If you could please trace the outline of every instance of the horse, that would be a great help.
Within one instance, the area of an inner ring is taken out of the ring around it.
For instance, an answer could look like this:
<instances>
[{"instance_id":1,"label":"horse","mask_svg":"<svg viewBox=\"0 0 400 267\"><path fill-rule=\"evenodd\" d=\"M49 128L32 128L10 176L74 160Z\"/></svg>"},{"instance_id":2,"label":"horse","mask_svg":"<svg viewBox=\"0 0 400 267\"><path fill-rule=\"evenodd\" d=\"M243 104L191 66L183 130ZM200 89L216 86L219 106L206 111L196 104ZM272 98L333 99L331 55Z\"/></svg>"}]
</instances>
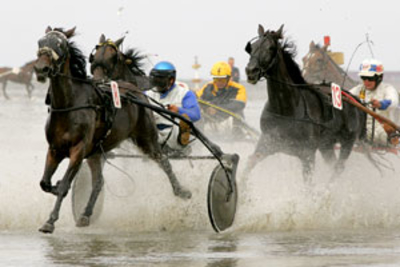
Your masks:
<instances>
[{"instance_id":1,"label":"horse","mask_svg":"<svg viewBox=\"0 0 400 267\"><path fill-rule=\"evenodd\" d=\"M350 78L347 74L331 57L328 53L328 49L327 44L321 47L312 41L309 46L309 51L307 55L302 58L303 64L302 74L305 80L309 83L323 84L324 83L328 84L333 82L343 87L348 89L352 88L357 85L357 82Z\"/></svg>"},{"instance_id":2,"label":"horse","mask_svg":"<svg viewBox=\"0 0 400 267\"><path fill-rule=\"evenodd\" d=\"M45 36L38 41L39 49L37 53L38 57L34 67L38 82L44 82L50 78L49 92L50 101L49 114L45 129L48 145L45 168L40 184L43 191L54 194L57 200L49 218L39 231L46 233L52 233L55 228L54 224L58 219L62 202L68 192L72 182L84 159L86 159L92 175L92 192L84 211L77 222L77 226L88 226L98 196L103 184L103 177L102 172L104 160L104 154L114 148L124 140L131 139L144 153L157 162L167 175L172 186L174 194L183 199L188 199L192 196L190 191L181 186L172 169L168 158L161 153L161 148L157 141L158 135L154 119L151 111L141 106L122 101L122 108L116 109L106 103L111 102L108 92L95 86L92 81L87 79L85 58L82 53L70 39L75 33L75 27L69 30L47 27ZM52 186L51 179L61 161L66 158L70 158L66 172L60 181ZM121 95L128 92L143 102L148 101L139 89L129 84L122 84L125 89L121 89Z\"/></svg>"},{"instance_id":3,"label":"horse","mask_svg":"<svg viewBox=\"0 0 400 267\"><path fill-rule=\"evenodd\" d=\"M124 36L114 42L111 40L106 38L104 34L99 37L99 42L94 49L89 57L89 61L91 64L91 72L95 81L120 80L126 81L134 84L142 90L146 90L152 88L149 80L142 68L142 61L145 57L134 49L129 49L123 53L120 48L124 40Z\"/></svg>"},{"instance_id":4,"label":"horse","mask_svg":"<svg viewBox=\"0 0 400 267\"><path fill-rule=\"evenodd\" d=\"M33 68L36 60L32 60L23 65L22 67L18 68L1 67L0 70L0 83L2 83L2 86L3 94L6 99L10 99L9 95L7 94L6 89L8 81L23 84L25 85L28 96L30 99L32 96L32 92L34 89L34 85L32 84L33 72L34 74Z\"/></svg>"},{"instance_id":5,"label":"horse","mask_svg":"<svg viewBox=\"0 0 400 267\"><path fill-rule=\"evenodd\" d=\"M297 64L294 60L295 52L294 43L287 40L283 41L283 25L276 31L265 31L263 27L259 25L257 37L247 43L245 50L251 55L246 70L248 83L255 84L263 77L267 79L267 86L268 100L264 106L260 120L262 133L254 152L250 157L247 167L249 171L260 161L266 157L275 153L281 152L298 157L302 161L303 173L303 178L306 184L310 184L315 163L316 151L320 151L324 159L329 163L334 162L334 174L338 175L343 172L345 162L349 156L356 140L363 140L365 136L365 128L366 114L344 101L342 111L332 107L329 95L323 92L324 87L320 87L306 83ZM342 145L337 161L334 148L337 141Z\"/></svg>"}]
</instances>

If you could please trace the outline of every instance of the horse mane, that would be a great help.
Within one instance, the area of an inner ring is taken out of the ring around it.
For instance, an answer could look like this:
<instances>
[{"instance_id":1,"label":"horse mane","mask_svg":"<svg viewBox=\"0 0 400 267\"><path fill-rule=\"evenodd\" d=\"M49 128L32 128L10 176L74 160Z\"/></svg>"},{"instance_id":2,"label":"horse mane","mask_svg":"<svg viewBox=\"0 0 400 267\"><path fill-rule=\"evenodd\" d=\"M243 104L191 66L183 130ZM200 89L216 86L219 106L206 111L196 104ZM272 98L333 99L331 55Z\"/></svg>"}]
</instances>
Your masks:
<instances>
[{"instance_id":1,"label":"horse mane","mask_svg":"<svg viewBox=\"0 0 400 267\"><path fill-rule=\"evenodd\" d=\"M284 61L287 68L289 74L294 82L294 83L299 84L307 84L307 83L302 75L301 69L294 59L296 57L297 53L297 49L293 41L291 41L287 39L286 38L283 42L282 49Z\"/></svg>"},{"instance_id":2,"label":"horse mane","mask_svg":"<svg viewBox=\"0 0 400 267\"><path fill-rule=\"evenodd\" d=\"M129 69L133 72L134 75L141 76L145 76L145 72L143 69L143 65L144 65L143 61L145 58L145 56L140 54L137 50L133 49L129 49L123 53L125 57L126 58L130 60L132 62L129 64L127 64Z\"/></svg>"},{"instance_id":3,"label":"horse mane","mask_svg":"<svg viewBox=\"0 0 400 267\"><path fill-rule=\"evenodd\" d=\"M74 77L82 79L86 79L87 78L86 67L86 61L85 57L82 52L76 45L76 44L68 39L68 46L70 58L70 67L71 75ZM64 34L65 34L65 32L63 28L54 28L53 31L58 31ZM69 38L71 38L75 36L77 34L73 33Z\"/></svg>"},{"instance_id":4,"label":"horse mane","mask_svg":"<svg viewBox=\"0 0 400 267\"><path fill-rule=\"evenodd\" d=\"M83 79L86 79L87 75L86 70L86 61L85 57L80 49L77 48L74 42L69 42L69 47L68 45L70 57L70 68L71 74L74 78L75 77Z\"/></svg>"}]
</instances>

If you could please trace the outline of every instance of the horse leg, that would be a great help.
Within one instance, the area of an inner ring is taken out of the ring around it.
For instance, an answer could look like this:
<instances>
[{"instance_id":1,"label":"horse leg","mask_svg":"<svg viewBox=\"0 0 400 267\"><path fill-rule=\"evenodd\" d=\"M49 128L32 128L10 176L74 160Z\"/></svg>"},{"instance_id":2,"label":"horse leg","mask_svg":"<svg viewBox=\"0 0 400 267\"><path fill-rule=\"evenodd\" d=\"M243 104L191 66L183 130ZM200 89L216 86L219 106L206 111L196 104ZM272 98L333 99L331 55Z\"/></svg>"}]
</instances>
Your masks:
<instances>
[{"instance_id":1,"label":"horse leg","mask_svg":"<svg viewBox=\"0 0 400 267\"><path fill-rule=\"evenodd\" d=\"M190 199L192 195L190 191L184 188L180 183L172 169L172 167L167 156L161 152L161 148L156 139L148 140L150 139L139 137L133 140L142 150L146 154L152 159L156 161L162 169L167 175L169 179L173 189L174 194L179 197L183 199Z\"/></svg>"},{"instance_id":2,"label":"horse leg","mask_svg":"<svg viewBox=\"0 0 400 267\"><path fill-rule=\"evenodd\" d=\"M3 87L2 88L4 97L8 100L10 99L10 98L7 93L6 91L7 81L4 81L3 83Z\"/></svg>"},{"instance_id":3,"label":"horse leg","mask_svg":"<svg viewBox=\"0 0 400 267\"><path fill-rule=\"evenodd\" d=\"M94 207L98 197L104 184L104 179L102 174L104 161L102 159L102 154L97 154L87 159L87 162L91 171L92 181L92 192L86 207L83 213L80 217L76 223L76 226L79 227L89 226L90 222L90 218L93 212Z\"/></svg>"},{"instance_id":4,"label":"horse leg","mask_svg":"<svg viewBox=\"0 0 400 267\"><path fill-rule=\"evenodd\" d=\"M32 96L31 92L32 92L30 88L30 84L26 84L26 89L28 96L28 97L30 100Z\"/></svg>"},{"instance_id":5,"label":"horse leg","mask_svg":"<svg viewBox=\"0 0 400 267\"><path fill-rule=\"evenodd\" d=\"M315 151L316 153L315 149L312 153L309 153L300 157L302 163L303 171L303 179L305 184L307 185L311 185L312 181L312 177L314 172L315 164Z\"/></svg>"},{"instance_id":6,"label":"horse leg","mask_svg":"<svg viewBox=\"0 0 400 267\"><path fill-rule=\"evenodd\" d=\"M353 146L355 141L355 137L350 137L346 138L343 138L340 143L341 143L341 147L340 151L339 158L334 167L334 175L338 176L342 174L344 170L346 161L349 157L352 151Z\"/></svg>"},{"instance_id":7,"label":"horse leg","mask_svg":"<svg viewBox=\"0 0 400 267\"><path fill-rule=\"evenodd\" d=\"M57 187L57 197L55 205L52 211L48 220L39 230L44 233L51 233L55 230L54 223L59 219L59 213L63 199L65 198L71 186L71 184L82 163L84 154L83 143L81 143L77 146L73 147L70 151L70 160L69 165L66 172L64 176L60 182Z\"/></svg>"},{"instance_id":8,"label":"horse leg","mask_svg":"<svg viewBox=\"0 0 400 267\"><path fill-rule=\"evenodd\" d=\"M321 142L319 148L319 150L324 160L324 161L330 165L334 164L336 161L335 146L336 141L334 139L330 138L324 138Z\"/></svg>"},{"instance_id":9,"label":"horse leg","mask_svg":"<svg viewBox=\"0 0 400 267\"><path fill-rule=\"evenodd\" d=\"M45 167L44 173L41 180L40 185L43 191L57 195L58 193L57 186L52 186L51 182L51 178L58 167L60 162L65 158L59 155L58 155L56 151L49 148L47 153Z\"/></svg>"},{"instance_id":10,"label":"horse leg","mask_svg":"<svg viewBox=\"0 0 400 267\"><path fill-rule=\"evenodd\" d=\"M262 134L259 139L254 152L253 153L249 158L247 162L247 164L245 168L245 173L248 174L254 169L256 165L268 156L272 154L273 154L271 150L270 152L270 147L268 147L268 139L267 135L263 134Z\"/></svg>"},{"instance_id":11,"label":"horse leg","mask_svg":"<svg viewBox=\"0 0 400 267\"><path fill-rule=\"evenodd\" d=\"M175 195L183 199L190 199L192 195L190 191L186 189L181 185L180 185L179 181L176 177L175 173L173 172L172 167L168 158L166 154L161 153L161 158L157 160L160 166L167 175L173 188L173 191Z\"/></svg>"}]
</instances>

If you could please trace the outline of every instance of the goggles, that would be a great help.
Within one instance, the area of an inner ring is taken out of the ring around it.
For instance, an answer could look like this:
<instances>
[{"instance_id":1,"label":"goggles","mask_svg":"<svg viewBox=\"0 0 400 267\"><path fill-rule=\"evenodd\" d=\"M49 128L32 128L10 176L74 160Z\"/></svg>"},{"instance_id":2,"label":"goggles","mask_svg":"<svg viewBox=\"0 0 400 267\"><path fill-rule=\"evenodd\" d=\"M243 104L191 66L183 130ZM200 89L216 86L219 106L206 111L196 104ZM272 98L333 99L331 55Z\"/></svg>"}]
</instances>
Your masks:
<instances>
[{"instance_id":1,"label":"goggles","mask_svg":"<svg viewBox=\"0 0 400 267\"><path fill-rule=\"evenodd\" d=\"M375 76L367 77L369 76L362 76L360 77L363 81L367 80L365 81L376 81L376 80Z\"/></svg>"},{"instance_id":2,"label":"goggles","mask_svg":"<svg viewBox=\"0 0 400 267\"><path fill-rule=\"evenodd\" d=\"M159 91L163 91L168 89L170 77L163 77L150 75L150 80L151 84L159 89Z\"/></svg>"},{"instance_id":3,"label":"goggles","mask_svg":"<svg viewBox=\"0 0 400 267\"><path fill-rule=\"evenodd\" d=\"M222 82L220 83L224 82L227 82L228 81L228 77L223 77L225 78L213 78L213 81L216 82Z\"/></svg>"}]
</instances>

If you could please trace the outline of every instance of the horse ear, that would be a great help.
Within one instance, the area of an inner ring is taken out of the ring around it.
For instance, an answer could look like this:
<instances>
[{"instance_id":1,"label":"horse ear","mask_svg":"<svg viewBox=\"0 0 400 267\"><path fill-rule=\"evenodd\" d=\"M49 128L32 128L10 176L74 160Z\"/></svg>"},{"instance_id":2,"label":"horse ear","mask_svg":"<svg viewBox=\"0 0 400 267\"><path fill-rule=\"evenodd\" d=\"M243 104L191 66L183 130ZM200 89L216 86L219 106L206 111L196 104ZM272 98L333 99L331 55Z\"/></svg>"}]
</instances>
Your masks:
<instances>
[{"instance_id":1,"label":"horse ear","mask_svg":"<svg viewBox=\"0 0 400 267\"><path fill-rule=\"evenodd\" d=\"M259 23L258 32L259 37L262 37L264 35L265 31L262 25L260 24Z\"/></svg>"},{"instance_id":2,"label":"horse ear","mask_svg":"<svg viewBox=\"0 0 400 267\"><path fill-rule=\"evenodd\" d=\"M72 37L74 35L76 27L73 27L73 28L65 32L65 34L68 39Z\"/></svg>"},{"instance_id":3,"label":"horse ear","mask_svg":"<svg viewBox=\"0 0 400 267\"><path fill-rule=\"evenodd\" d=\"M101 44L106 42L106 38L104 34L101 34L99 41L100 45Z\"/></svg>"},{"instance_id":4,"label":"horse ear","mask_svg":"<svg viewBox=\"0 0 400 267\"><path fill-rule=\"evenodd\" d=\"M309 46L309 51L313 51L317 48L315 48L315 44L314 41L311 41L310 45Z\"/></svg>"},{"instance_id":5,"label":"horse ear","mask_svg":"<svg viewBox=\"0 0 400 267\"><path fill-rule=\"evenodd\" d=\"M45 31L46 34L51 31L52 31L52 28L49 26L48 26Z\"/></svg>"},{"instance_id":6,"label":"horse ear","mask_svg":"<svg viewBox=\"0 0 400 267\"><path fill-rule=\"evenodd\" d=\"M124 40L125 36L123 37L122 37L116 41L114 42L117 47L119 47L122 43Z\"/></svg>"},{"instance_id":7,"label":"horse ear","mask_svg":"<svg viewBox=\"0 0 400 267\"><path fill-rule=\"evenodd\" d=\"M283 29L284 25L283 23L276 33L277 37L280 39L284 38L283 37Z\"/></svg>"}]
</instances>

